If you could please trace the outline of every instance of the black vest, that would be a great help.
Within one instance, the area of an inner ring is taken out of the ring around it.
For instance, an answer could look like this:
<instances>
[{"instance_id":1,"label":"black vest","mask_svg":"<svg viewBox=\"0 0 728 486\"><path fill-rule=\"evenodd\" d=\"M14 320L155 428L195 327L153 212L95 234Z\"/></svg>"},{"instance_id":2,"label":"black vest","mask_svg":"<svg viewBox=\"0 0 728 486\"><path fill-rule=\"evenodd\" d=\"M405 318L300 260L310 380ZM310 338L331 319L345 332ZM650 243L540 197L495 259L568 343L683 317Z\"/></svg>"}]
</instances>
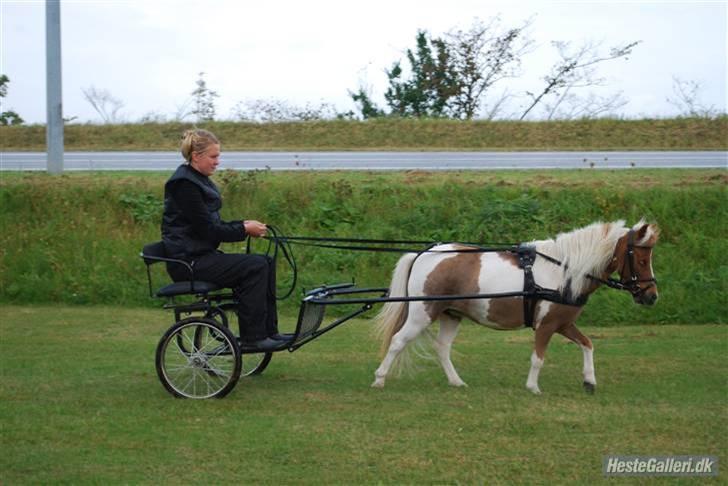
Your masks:
<instances>
[{"instance_id":1,"label":"black vest","mask_svg":"<svg viewBox=\"0 0 728 486\"><path fill-rule=\"evenodd\" d=\"M167 257L191 260L198 256L215 251L221 242L205 240L194 234L188 219L172 198L170 189L174 181L184 179L192 182L201 189L204 201L213 221L217 223L221 222L219 211L222 205L221 196L216 186L208 177L201 174L186 164L181 164L165 184L164 211L161 228Z\"/></svg>"}]
</instances>

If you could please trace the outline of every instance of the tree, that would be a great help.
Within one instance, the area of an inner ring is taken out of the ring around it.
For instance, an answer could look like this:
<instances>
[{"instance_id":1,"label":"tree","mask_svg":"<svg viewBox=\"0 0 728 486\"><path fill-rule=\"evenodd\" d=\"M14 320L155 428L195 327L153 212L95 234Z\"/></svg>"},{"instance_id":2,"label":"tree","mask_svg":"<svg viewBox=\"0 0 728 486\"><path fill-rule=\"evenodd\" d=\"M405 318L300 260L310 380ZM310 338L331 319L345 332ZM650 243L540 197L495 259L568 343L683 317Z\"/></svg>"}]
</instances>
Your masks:
<instances>
[{"instance_id":1,"label":"tree","mask_svg":"<svg viewBox=\"0 0 728 486\"><path fill-rule=\"evenodd\" d=\"M453 117L463 119L472 119L477 115L483 103L485 95L493 85L504 78L513 77L519 74L522 56L530 49L532 43L525 35L525 31L530 25L529 21L519 27L500 32L500 17L495 17L487 25L477 19L467 31L460 30L448 32L446 41L451 55L452 68L457 80L457 89L450 102ZM489 109L488 118L495 116L508 96L505 91Z\"/></svg>"},{"instance_id":2,"label":"tree","mask_svg":"<svg viewBox=\"0 0 728 486\"><path fill-rule=\"evenodd\" d=\"M406 55L410 65L409 79L404 79L404 73L399 61L394 64L391 70L386 71L389 82L389 86L384 96L393 114L400 116L429 117L439 117L448 115L449 103L450 98L457 92L458 86L456 74L452 66L450 50L447 44L444 40L436 38L428 38L426 31L418 31L416 38L416 51L407 50Z\"/></svg>"},{"instance_id":3,"label":"tree","mask_svg":"<svg viewBox=\"0 0 728 486\"><path fill-rule=\"evenodd\" d=\"M591 119L604 115L615 114L618 109L626 105L628 102L624 97L622 91L606 96L600 96L594 93L589 93L583 96L565 90L563 94L553 104L545 100L543 104L548 120L557 119Z\"/></svg>"},{"instance_id":4,"label":"tree","mask_svg":"<svg viewBox=\"0 0 728 486\"><path fill-rule=\"evenodd\" d=\"M673 85L672 87L674 98L667 97L667 102L677 108L681 116L698 117L704 117L708 118L717 116L719 114L714 105L707 107L702 104L699 100L702 87L700 82L692 80L684 80L678 77L673 76Z\"/></svg>"},{"instance_id":5,"label":"tree","mask_svg":"<svg viewBox=\"0 0 728 486\"><path fill-rule=\"evenodd\" d=\"M363 88L349 94L357 104L363 118L392 115L410 117L447 117L470 120L480 115L492 120L506 109L507 101L515 95L506 88L494 97L495 85L505 79L520 76L522 58L532 50L532 42L526 34L532 22L528 21L518 27L504 30L500 26L500 19L497 17L486 24L477 19L468 30L452 30L442 38L433 38L424 31L418 31L415 50L406 50L409 69L406 73L400 61L395 62L390 70L384 70L390 83L384 97L391 112L386 112L373 102L367 90ZM627 59L639 41L611 48L607 54L600 54L600 45L588 42L576 47L567 42L553 42L561 58L544 78L545 84L539 93L525 92L532 100L519 116L523 120L538 106L544 106L547 119L558 118L590 117L612 112L627 103L622 93L606 96L598 96L592 93L583 94L583 88L605 85L606 80L597 76L597 65L605 61L621 58Z\"/></svg>"},{"instance_id":6,"label":"tree","mask_svg":"<svg viewBox=\"0 0 728 486\"><path fill-rule=\"evenodd\" d=\"M605 81L600 78L595 78L596 72L596 65L605 61L621 58L627 59L633 48L642 41L637 41L625 45L611 48L608 54L603 55L598 52L599 46L591 43L586 43L573 50L570 42L553 42L559 53L560 59L552 68L551 73L544 77L545 85L538 95L527 91L527 95L533 100L520 117L521 121L540 103L550 96L556 98L550 108L549 119L553 115L574 88L598 85Z\"/></svg>"},{"instance_id":7,"label":"tree","mask_svg":"<svg viewBox=\"0 0 728 486\"><path fill-rule=\"evenodd\" d=\"M192 98L190 97L181 104L176 106L176 110L172 118L175 121L183 121L192 114L191 111Z\"/></svg>"},{"instance_id":8,"label":"tree","mask_svg":"<svg viewBox=\"0 0 728 486\"><path fill-rule=\"evenodd\" d=\"M5 126L10 125L20 125L24 123L24 121L14 110L9 110L0 112L0 124ZM10 81L9 77L3 73L0 77L0 99L5 98L7 94L8 90L8 85Z\"/></svg>"},{"instance_id":9,"label":"tree","mask_svg":"<svg viewBox=\"0 0 728 486\"><path fill-rule=\"evenodd\" d=\"M461 119L473 119L484 106L484 96L493 85L504 78L516 76L520 68L520 58L530 49L531 41L524 35L530 21L519 27L503 31L500 27L500 18L495 17L488 25L477 19L468 30L452 30L442 38L428 37L426 31L418 31L415 51L407 49L406 54L409 64L408 79L399 60L386 72L390 84L384 96L393 115L419 117L423 116L438 117L445 116ZM363 119L387 115L384 110L376 106L367 90L361 87L357 92L348 92L358 105ZM490 119L502 110L504 103L511 95L505 90L487 109L487 115Z\"/></svg>"},{"instance_id":10,"label":"tree","mask_svg":"<svg viewBox=\"0 0 728 486\"><path fill-rule=\"evenodd\" d=\"M215 117L216 111L214 99L219 97L218 93L208 88L204 79L204 72L199 72L199 79L196 81L197 87L191 94L193 98L194 108L191 113L196 116L198 122L205 121L213 121Z\"/></svg>"},{"instance_id":11,"label":"tree","mask_svg":"<svg viewBox=\"0 0 728 486\"><path fill-rule=\"evenodd\" d=\"M97 89L92 86L90 87L81 89L84 97L99 115L104 123L111 124L120 122L119 112L124 106L124 102L119 99L114 97L108 90L102 89Z\"/></svg>"},{"instance_id":12,"label":"tree","mask_svg":"<svg viewBox=\"0 0 728 486\"><path fill-rule=\"evenodd\" d=\"M363 119L375 118L382 117L386 115L385 111L377 106L371 99L370 92L363 87L361 85L357 93L349 91L349 94L353 101L359 105L359 110Z\"/></svg>"},{"instance_id":13,"label":"tree","mask_svg":"<svg viewBox=\"0 0 728 486\"><path fill-rule=\"evenodd\" d=\"M427 32L420 29L416 35L416 50L407 49L406 57L409 62L409 69L405 72L400 61L395 62L390 70L385 70L389 84L384 96L390 112L378 107L372 100L368 90L361 86L357 92L348 91L352 99L358 105L363 119L392 115L406 117L437 117L450 116L450 100L458 88L457 80L452 63L448 45L443 39L428 37Z\"/></svg>"},{"instance_id":14,"label":"tree","mask_svg":"<svg viewBox=\"0 0 728 486\"><path fill-rule=\"evenodd\" d=\"M237 103L233 109L234 117L242 121L257 122L311 121L332 119L345 116L337 113L335 107L328 103L322 102L317 105L307 103L303 106L298 106L290 103L284 100L272 99L256 99Z\"/></svg>"}]
</instances>

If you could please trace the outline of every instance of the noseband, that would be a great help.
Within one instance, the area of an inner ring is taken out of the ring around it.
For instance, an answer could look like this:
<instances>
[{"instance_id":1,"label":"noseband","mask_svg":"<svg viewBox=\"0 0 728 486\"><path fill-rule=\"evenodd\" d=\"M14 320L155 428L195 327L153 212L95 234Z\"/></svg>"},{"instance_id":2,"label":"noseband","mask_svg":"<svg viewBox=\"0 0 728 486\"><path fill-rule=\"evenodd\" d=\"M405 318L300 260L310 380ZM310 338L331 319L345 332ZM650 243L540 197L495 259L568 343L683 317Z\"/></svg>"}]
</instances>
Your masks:
<instances>
[{"instance_id":1,"label":"noseband","mask_svg":"<svg viewBox=\"0 0 728 486\"><path fill-rule=\"evenodd\" d=\"M639 298L649 289L656 286L657 282L654 277L646 279L640 279L635 269L634 252L634 248L647 249L654 248L650 246L636 245L634 241L635 237L635 231L631 228L627 234L627 247L625 255L625 261L628 266L630 274L628 281L625 283L621 280L609 278L607 280L595 279L612 288L629 291L635 298ZM643 288L638 284L648 282L651 284Z\"/></svg>"}]
</instances>

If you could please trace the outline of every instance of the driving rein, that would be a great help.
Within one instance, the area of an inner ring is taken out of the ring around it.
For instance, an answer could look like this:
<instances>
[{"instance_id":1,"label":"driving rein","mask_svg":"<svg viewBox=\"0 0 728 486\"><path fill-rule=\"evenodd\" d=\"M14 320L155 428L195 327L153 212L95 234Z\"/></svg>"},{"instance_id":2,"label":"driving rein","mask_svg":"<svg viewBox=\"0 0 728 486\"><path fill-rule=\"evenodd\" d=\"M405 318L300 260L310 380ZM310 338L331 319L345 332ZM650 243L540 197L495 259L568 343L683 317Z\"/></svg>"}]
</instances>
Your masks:
<instances>
[{"instance_id":1,"label":"driving rein","mask_svg":"<svg viewBox=\"0 0 728 486\"><path fill-rule=\"evenodd\" d=\"M558 266L562 266L566 269L568 265L555 258L537 251L534 247L527 244L509 245L488 248L469 243L462 243L473 248L449 250L433 250L432 248L441 243L435 243L416 240L386 240L285 236L276 229L268 226L274 236L266 237L276 248L276 254L279 246L283 249L283 253L295 272L296 268L291 249L289 244L356 251L415 253L419 256L424 253L440 253L497 252L504 251L515 253L518 258L519 266L524 272L524 286L522 294L524 314L524 322L527 327L533 327L534 316L538 299L566 305L580 307L586 304L589 295L572 296L553 289L546 289L536 284L533 274L533 265L538 256ZM657 283L655 278L640 279L636 271L634 250L638 248L643 249L652 249L652 246L635 245L635 230L630 229L627 234L627 244L622 271L626 263L629 270L629 278L625 284L620 271L620 279L610 278L605 279L589 274L585 275L590 279L614 289L628 291L634 298L638 298ZM424 249L416 249L396 247L366 246L363 245L402 244L426 244L431 245ZM457 300L464 299L468 296L453 296ZM641 288L640 283L650 282L648 286ZM421 300L433 300L424 295ZM354 243L346 246L342 243Z\"/></svg>"}]
</instances>

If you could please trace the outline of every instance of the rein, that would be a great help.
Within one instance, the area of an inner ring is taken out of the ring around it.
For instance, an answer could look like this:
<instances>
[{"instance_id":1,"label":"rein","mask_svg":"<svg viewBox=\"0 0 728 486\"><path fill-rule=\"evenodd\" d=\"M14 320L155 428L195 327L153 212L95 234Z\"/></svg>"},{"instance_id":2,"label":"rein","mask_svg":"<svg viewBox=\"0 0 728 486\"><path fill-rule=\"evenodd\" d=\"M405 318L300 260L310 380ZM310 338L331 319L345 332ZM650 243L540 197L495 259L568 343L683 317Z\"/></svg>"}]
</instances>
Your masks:
<instances>
[{"instance_id":1,"label":"rein","mask_svg":"<svg viewBox=\"0 0 728 486\"><path fill-rule=\"evenodd\" d=\"M448 250L430 250L431 247L445 242L434 242L430 240L392 240L370 239L310 237L298 236L279 236L275 233L273 237L266 237L266 239L282 241L303 246L342 250L376 252L411 253L421 253L425 252L440 253L498 252L512 250L519 246L515 244L495 244L491 247L483 247L479 243L463 242L456 243L471 247L466 249ZM427 248L370 246L368 245L426 245Z\"/></svg>"},{"instance_id":2,"label":"rein","mask_svg":"<svg viewBox=\"0 0 728 486\"><path fill-rule=\"evenodd\" d=\"M536 299L540 298L565 305L582 306L586 303L588 297L584 295L573 298L563 295L555 290L542 288L536 284L531 270L537 255L555 265L568 268L567 264L551 256L538 251L534 247L522 244L497 244L497 246L482 246L478 243L462 242L455 242L469 247L449 250L435 250L431 247L444 243L421 240L395 240L325 237L291 236L283 235L276 227L268 225L271 235L264 238L270 242L266 254L270 253L271 245L275 247L273 258L276 257L280 249L293 271L293 283L285 296L277 298L285 299L293 292L297 278L297 269L291 246L294 245L353 251L407 253L469 253L508 252L516 254L519 260L519 267L524 270L524 290L521 294L524 298L524 317L528 326L532 327ZM625 283L618 279L612 278L605 279L589 274L586 277L610 288L627 291L637 298L657 283L655 278L640 279L635 271L634 248L652 248L634 244L635 231L631 228L628 233L627 249L625 259L630 271L629 281ZM371 246L373 245L428 245L424 248L415 248L395 246ZM639 283L652 282L650 286L640 288ZM248 252L250 247L250 240L248 240Z\"/></svg>"},{"instance_id":3,"label":"rein","mask_svg":"<svg viewBox=\"0 0 728 486\"><path fill-rule=\"evenodd\" d=\"M264 238L268 240L268 245L265 254L273 259L273 265L275 265L279 252L282 254L292 271L292 282L290 287L286 293L282 296L277 296L275 287L270 290L277 300L284 300L290 296L295 289L297 281L298 270L292 250L286 238L278 236L278 229L273 226L266 226L274 236ZM246 253L251 254L251 236L246 239ZM273 250L271 257L271 249Z\"/></svg>"}]
</instances>

